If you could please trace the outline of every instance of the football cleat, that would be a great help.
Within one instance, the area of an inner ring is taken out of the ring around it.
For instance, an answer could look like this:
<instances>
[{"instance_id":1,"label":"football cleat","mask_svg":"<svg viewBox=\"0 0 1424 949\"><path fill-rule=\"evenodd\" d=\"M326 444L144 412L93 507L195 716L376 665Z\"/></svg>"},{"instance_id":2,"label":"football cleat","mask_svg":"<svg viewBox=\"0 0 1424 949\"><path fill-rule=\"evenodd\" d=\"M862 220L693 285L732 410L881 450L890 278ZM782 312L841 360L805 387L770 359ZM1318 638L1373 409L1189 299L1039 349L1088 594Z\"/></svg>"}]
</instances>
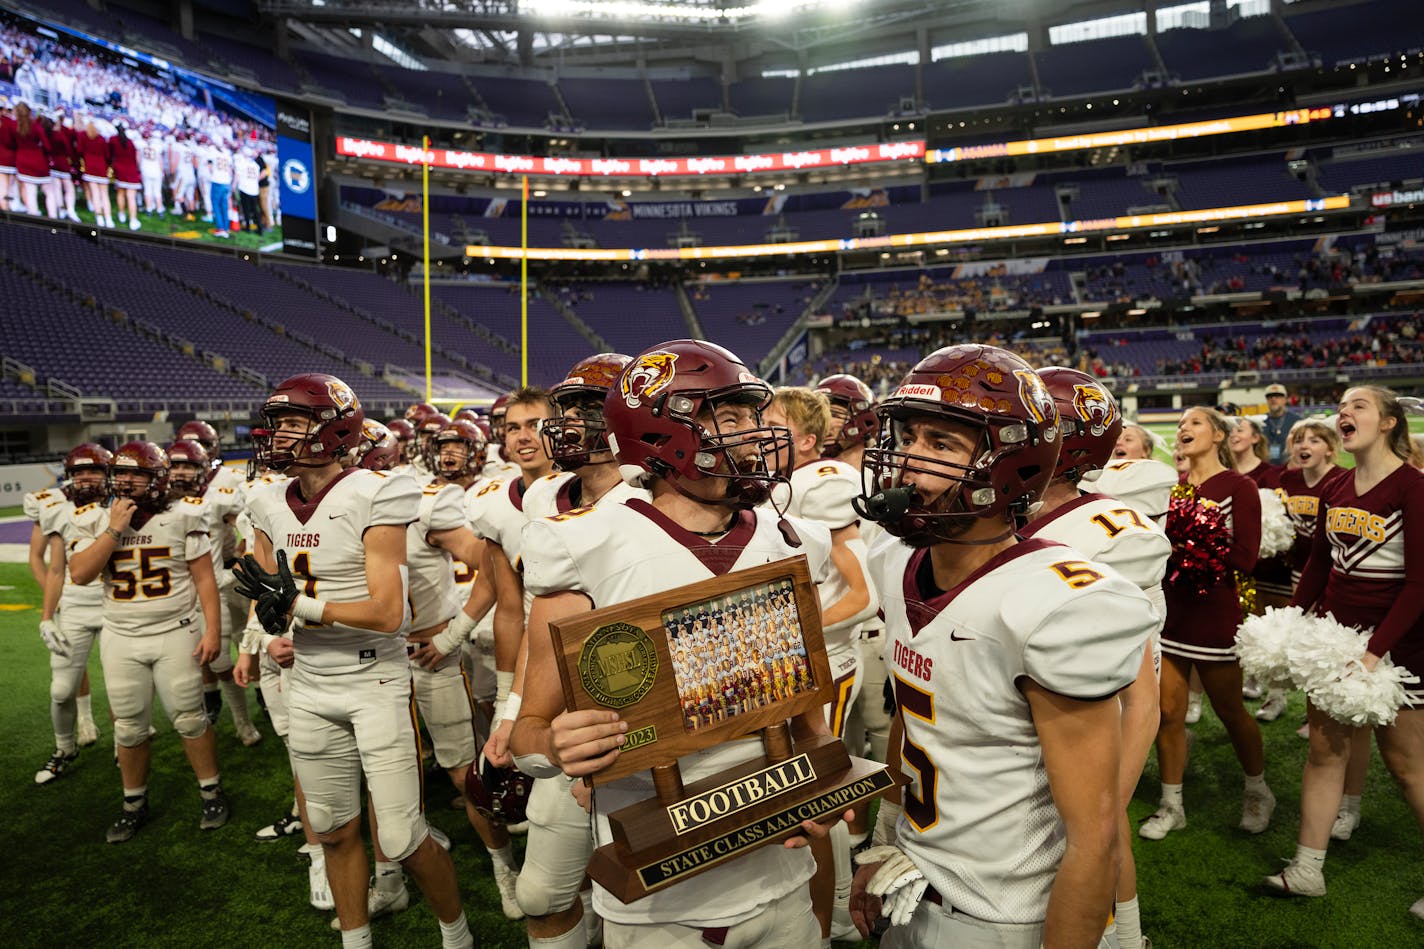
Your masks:
<instances>
[{"instance_id":1,"label":"football cleat","mask_svg":"<svg viewBox=\"0 0 1424 949\"><path fill-rule=\"evenodd\" d=\"M1189 697L1185 720L1186 724L1195 724L1200 720L1202 712L1202 693L1189 693Z\"/></svg>"},{"instance_id":2,"label":"football cleat","mask_svg":"<svg viewBox=\"0 0 1424 949\"><path fill-rule=\"evenodd\" d=\"M1139 829L1139 837L1150 840L1160 840L1164 838L1171 832L1184 829L1187 825L1183 807L1165 804L1159 805L1159 810L1144 821Z\"/></svg>"},{"instance_id":3,"label":"football cleat","mask_svg":"<svg viewBox=\"0 0 1424 949\"><path fill-rule=\"evenodd\" d=\"M1268 787L1258 791L1247 790L1243 796L1242 816L1239 824L1239 828L1251 834L1261 834L1268 828L1271 816L1276 806L1276 799Z\"/></svg>"},{"instance_id":4,"label":"football cleat","mask_svg":"<svg viewBox=\"0 0 1424 949\"><path fill-rule=\"evenodd\" d=\"M78 747L87 747L96 743L100 734L96 724L92 718L80 718L77 724L76 734Z\"/></svg>"},{"instance_id":5,"label":"football cleat","mask_svg":"<svg viewBox=\"0 0 1424 949\"><path fill-rule=\"evenodd\" d=\"M335 906L325 868L324 862L320 864L313 862L309 867L309 904L317 910L326 911L334 910Z\"/></svg>"},{"instance_id":6,"label":"football cleat","mask_svg":"<svg viewBox=\"0 0 1424 949\"><path fill-rule=\"evenodd\" d=\"M56 750L43 767L35 773L34 780L36 784L41 785L49 783L64 774L77 759L77 752L63 753Z\"/></svg>"},{"instance_id":7,"label":"football cleat","mask_svg":"<svg viewBox=\"0 0 1424 949\"><path fill-rule=\"evenodd\" d=\"M106 833L106 841L111 844L125 842L131 839L142 825L148 820L149 814L148 804L146 800L136 809L131 810L126 807L121 813L120 817L111 824Z\"/></svg>"},{"instance_id":8,"label":"football cleat","mask_svg":"<svg viewBox=\"0 0 1424 949\"><path fill-rule=\"evenodd\" d=\"M263 734L253 725L249 723L237 727L237 736L242 744L246 747L251 747L259 743L263 740Z\"/></svg>"},{"instance_id":9,"label":"football cleat","mask_svg":"<svg viewBox=\"0 0 1424 949\"><path fill-rule=\"evenodd\" d=\"M1412 904L1409 910L1411 914L1421 919L1424 919L1424 898L1421 899Z\"/></svg>"},{"instance_id":10,"label":"football cleat","mask_svg":"<svg viewBox=\"0 0 1424 949\"><path fill-rule=\"evenodd\" d=\"M227 823L231 815L230 803L219 785L210 795L202 798L202 815L200 821L200 830L212 830L220 828Z\"/></svg>"},{"instance_id":11,"label":"football cleat","mask_svg":"<svg viewBox=\"0 0 1424 949\"><path fill-rule=\"evenodd\" d=\"M409 906L410 896L402 875L402 881L398 889L390 890L383 890L377 887L373 878L368 888L368 920L374 920L382 916L405 910ZM339 917L334 917L330 923L331 929L339 931L341 927Z\"/></svg>"},{"instance_id":12,"label":"football cleat","mask_svg":"<svg viewBox=\"0 0 1424 949\"><path fill-rule=\"evenodd\" d=\"M1255 700L1260 698L1264 691L1254 677L1246 679L1243 683L1242 690L1243 699L1248 700Z\"/></svg>"},{"instance_id":13,"label":"football cleat","mask_svg":"<svg viewBox=\"0 0 1424 949\"><path fill-rule=\"evenodd\" d=\"M259 842L273 842L284 838L301 834L303 830L303 824L300 817L294 814L288 814L272 824L262 827L254 833L254 839Z\"/></svg>"},{"instance_id":14,"label":"football cleat","mask_svg":"<svg viewBox=\"0 0 1424 949\"><path fill-rule=\"evenodd\" d=\"M1280 894L1289 896L1320 897L1326 895L1326 886L1322 871L1317 868L1309 868L1291 861L1278 873L1266 877L1263 882L1268 889Z\"/></svg>"},{"instance_id":15,"label":"football cleat","mask_svg":"<svg viewBox=\"0 0 1424 949\"><path fill-rule=\"evenodd\" d=\"M502 910L505 917L511 920L523 919L525 914L517 902L516 896L518 872L495 861L493 868L494 877L500 896Z\"/></svg>"}]
</instances>

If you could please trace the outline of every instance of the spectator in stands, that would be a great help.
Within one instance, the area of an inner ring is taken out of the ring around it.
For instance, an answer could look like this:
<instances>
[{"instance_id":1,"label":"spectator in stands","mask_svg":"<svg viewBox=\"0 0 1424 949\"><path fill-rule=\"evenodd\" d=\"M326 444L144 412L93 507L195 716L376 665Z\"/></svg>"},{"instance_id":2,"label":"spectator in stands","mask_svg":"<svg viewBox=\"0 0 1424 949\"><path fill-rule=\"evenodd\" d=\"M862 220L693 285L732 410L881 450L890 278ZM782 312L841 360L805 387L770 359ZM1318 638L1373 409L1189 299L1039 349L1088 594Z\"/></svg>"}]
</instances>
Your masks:
<instances>
[{"instance_id":1,"label":"spectator in stands","mask_svg":"<svg viewBox=\"0 0 1424 949\"><path fill-rule=\"evenodd\" d=\"M1287 442L1291 428L1302 419L1300 415L1287 409L1287 390L1285 386L1277 383L1267 387L1265 395L1267 400L1268 412L1261 424L1269 447L1269 464L1279 466L1284 464L1287 456Z\"/></svg>"}]
</instances>

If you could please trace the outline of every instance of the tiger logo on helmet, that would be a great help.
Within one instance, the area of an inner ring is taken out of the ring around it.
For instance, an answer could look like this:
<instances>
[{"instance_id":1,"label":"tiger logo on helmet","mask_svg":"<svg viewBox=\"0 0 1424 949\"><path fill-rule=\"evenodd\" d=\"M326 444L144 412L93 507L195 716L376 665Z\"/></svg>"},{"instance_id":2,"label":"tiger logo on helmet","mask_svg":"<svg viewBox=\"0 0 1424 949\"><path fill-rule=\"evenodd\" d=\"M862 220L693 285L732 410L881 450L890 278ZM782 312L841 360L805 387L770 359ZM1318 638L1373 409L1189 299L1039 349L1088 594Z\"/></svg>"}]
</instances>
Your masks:
<instances>
[{"instance_id":1,"label":"tiger logo on helmet","mask_svg":"<svg viewBox=\"0 0 1424 949\"><path fill-rule=\"evenodd\" d=\"M675 377L678 354L665 351L653 351L639 356L624 372L620 381L620 391L625 402L629 408L636 409L641 407L644 399L651 401L661 392L668 388Z\"/></svg>"},{"instance_id":2,"label":"tiger logo on helmet","mask_svg":"<svg viewBox=\"0 0 1424 949\"><path fill-rule=\"evenodd\" d=\"M1117 416L1117 406L1102 388L1095 383L1074 385L1073 406L1078 417L1087 425L1089 433L1095 436L1101 436L1111 427Z\"/></svg>"}]
</instances>

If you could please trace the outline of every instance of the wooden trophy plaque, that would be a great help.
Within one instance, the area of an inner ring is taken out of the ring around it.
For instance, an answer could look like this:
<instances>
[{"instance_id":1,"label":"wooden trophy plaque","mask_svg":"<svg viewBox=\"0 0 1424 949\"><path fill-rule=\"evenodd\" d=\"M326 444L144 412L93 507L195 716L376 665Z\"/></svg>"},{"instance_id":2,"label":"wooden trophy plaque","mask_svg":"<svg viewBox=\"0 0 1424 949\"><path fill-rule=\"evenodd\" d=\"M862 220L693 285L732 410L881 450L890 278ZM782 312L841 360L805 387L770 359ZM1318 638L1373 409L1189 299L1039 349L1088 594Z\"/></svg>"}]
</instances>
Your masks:
<instances>
[{"instance_id":1,"label":"wooden trophy plaque","mask_svg":"<svg viewBox=\"0 0 1424 949\"><path fill-rule=\"evenodd\" d=\"M766 844L798 834L802 820L835 819L848 808L905 782L880 763L849 757L840 739L824 734L793 742L789 718L822 710L835 693L821 630L819 598L802 555L550 623L567 709L615 709L628 724L624 746L615 762L587 780L595 786L650 769L656 796L608 814L613 842L596 849L587 872L623 902L630 902ZM709 776L684 784L678 758L760 732L763 752Z\"/></svg>"}]
</instances>

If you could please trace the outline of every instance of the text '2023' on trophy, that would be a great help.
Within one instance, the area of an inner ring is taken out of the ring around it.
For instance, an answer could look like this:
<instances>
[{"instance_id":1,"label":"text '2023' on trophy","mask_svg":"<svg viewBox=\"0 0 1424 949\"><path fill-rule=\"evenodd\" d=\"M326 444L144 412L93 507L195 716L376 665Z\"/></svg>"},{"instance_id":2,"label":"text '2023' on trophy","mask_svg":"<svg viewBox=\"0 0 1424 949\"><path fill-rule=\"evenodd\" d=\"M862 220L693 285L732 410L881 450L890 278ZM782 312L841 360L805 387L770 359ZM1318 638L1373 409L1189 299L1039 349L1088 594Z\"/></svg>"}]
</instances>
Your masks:
<instances>
[{"instance_id":1,"label":"text '2023' on trophy","mask_svg":"<svg viewBox=\"0 0 1424 949\"><path fill-rule=\"evenodd\" d=\"M590 877L627 903L763 845L800 833L801 820L834 819L851 806L905 782L879 763L850 757L839 738L825 735L793 743L788 718L823 708L835 691L822 638L819 601L803 555L675 589L551 624L567 709L615 709L629 725L619 759L590 779L594 786L650 769L657 796L608 814L613 843L597 848L589 865ZM761 733L764 755L685 786L676 760L681 756L755 733Z\"/></svg>"}]
</instances>

